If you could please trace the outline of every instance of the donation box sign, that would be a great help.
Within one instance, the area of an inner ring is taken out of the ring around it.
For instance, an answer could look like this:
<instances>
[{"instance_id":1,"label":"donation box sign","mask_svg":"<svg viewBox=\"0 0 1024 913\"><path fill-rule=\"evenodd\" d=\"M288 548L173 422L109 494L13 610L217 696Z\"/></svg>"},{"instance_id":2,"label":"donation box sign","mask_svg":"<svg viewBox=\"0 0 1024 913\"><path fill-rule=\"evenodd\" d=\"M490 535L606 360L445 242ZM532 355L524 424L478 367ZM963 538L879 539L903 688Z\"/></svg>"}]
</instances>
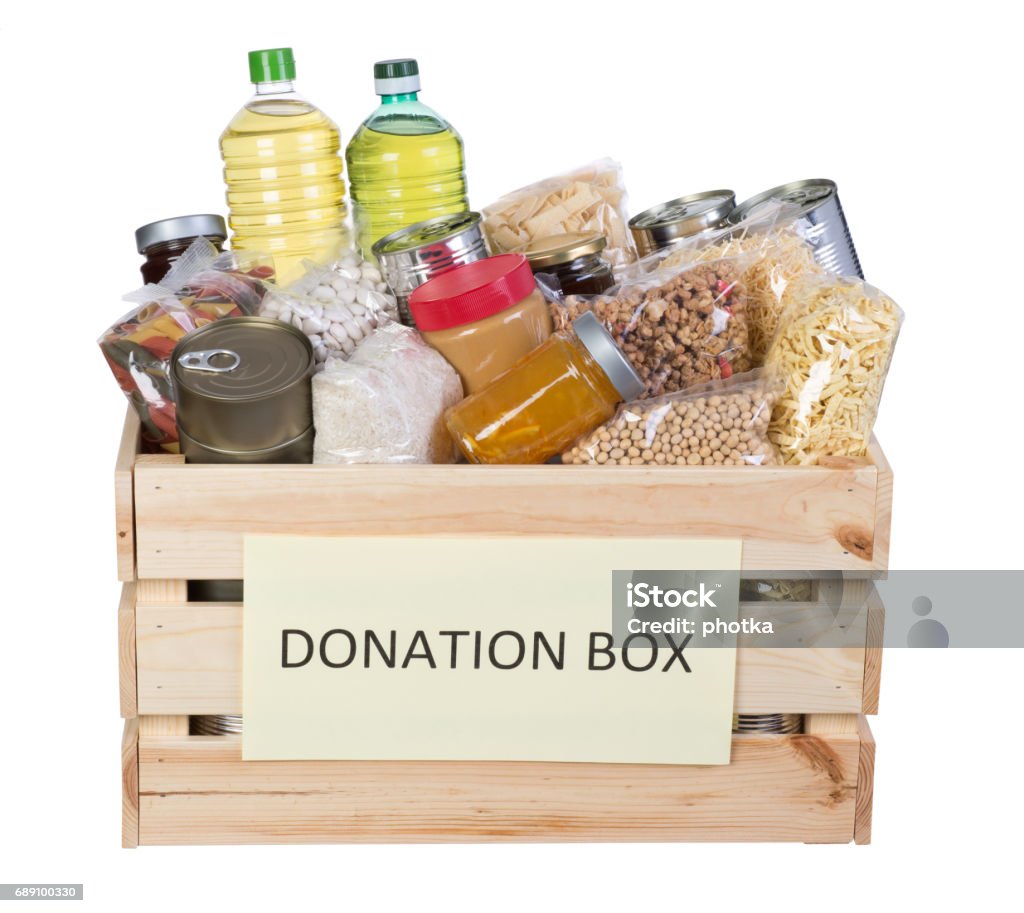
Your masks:
<instances>
[{"instance_id":1,"label":"donation box sign","mask_svg":"<svg viewBox=\"0 0 1024 913\"><path fill-rule=\"evenodd\" d=\"M680 764L725 764L729 762L735 668L735 641L703 637L683 617L737 622L740 540L543 537L338 537L248 536L245 543L243 757L247 760L488 760ZM657 605L663 633L646 621L652 602Z\"/></svg>"}]
</instances>

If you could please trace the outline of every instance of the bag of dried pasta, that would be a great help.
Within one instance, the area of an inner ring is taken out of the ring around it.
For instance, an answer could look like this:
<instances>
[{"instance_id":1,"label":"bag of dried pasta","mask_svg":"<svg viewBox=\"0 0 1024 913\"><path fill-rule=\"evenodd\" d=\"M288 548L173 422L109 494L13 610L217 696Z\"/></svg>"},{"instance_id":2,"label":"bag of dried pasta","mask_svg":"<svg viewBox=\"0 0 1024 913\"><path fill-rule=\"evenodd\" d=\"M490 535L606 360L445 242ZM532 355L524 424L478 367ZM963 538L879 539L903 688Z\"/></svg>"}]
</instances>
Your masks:
<instances>
[{"instance_id":1,"label":"bag of dried pasta","mask_svg":"<svg viewBox=\"0 0 1024 913\"><path fill-rule=\"evenodd\" d=\"M742 278L750 258L725 258L674 269L663 269L622 283L600 296L572 296L549 304L556 331L564 329L581 314L590 311L602 322L644 382L644 397L670 393L746 371L752 367L747 344L746 293Z\"/></svg>"},{"instance_id":2,"label":"bag of dried pasta","mask_svg":"<svg viewBox=\"0 0 1024 913\"><path fill-rule=\"evenodd\" d=\"M826 456L861 457L867 452L891 358L904 314L892 299L865 282L828 276L803 280L791 289L778 333L767 355L767 365L786 381L786 390L774 407L769 435L787 464L809 465Z\"/></svg>"},{"instance_id":3,"label":"bag of dried pasta","mask_svg":"<svg viewBox=\"0 0 1024 913\"><path fill-rule=\"evenodd\" d=\"M534 240L574 232L600 232L607 243L602 255L614 268L636 260L636 251L628 225L625 190L621 166L611 159L603 159L565 174L554 176L508 193L483 210L483 227L492 250L496 253L517 251Z\"/></svg>"}]
</instances>

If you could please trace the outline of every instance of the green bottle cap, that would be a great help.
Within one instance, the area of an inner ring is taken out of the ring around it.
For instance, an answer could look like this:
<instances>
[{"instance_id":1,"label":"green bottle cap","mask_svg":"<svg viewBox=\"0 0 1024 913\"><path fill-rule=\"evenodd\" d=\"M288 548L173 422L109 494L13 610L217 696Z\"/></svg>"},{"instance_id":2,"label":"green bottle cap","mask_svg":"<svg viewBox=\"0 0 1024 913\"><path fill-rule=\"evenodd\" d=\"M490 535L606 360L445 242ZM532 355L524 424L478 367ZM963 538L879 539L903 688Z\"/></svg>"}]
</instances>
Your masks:
<instances>
[{"instance_id":1,"label":"green bottle cap","mask_svg":"<svg viewBox=\"0 0 1024 913\"><path fill-rule=\"evenodd\" d=\"M381 61L374 64L374 81L376 94L384 96L419 92L420 84L418 65L416 59L404 58Z\"/></svg>"},{"instance_id":2,"label":"green bottle cap","mask_svg":"<svg viewBox=\"0 0 1024 913\"><path fill-rule=\"evenodd\" d=\"M248 57L251 82L260 83L290 81L295 79L295 64L292 48L274 48L253 51L249 52Z\"/></svg>"},{"instance_id":3,"label":"green bottle cap","mask_svg":"<svg viewBox=\"0 0 1024 913\"><path fill-rule=\"evenodd\" d=\"M374 64L374 79L392 79L419 75L417 60L409 58L379 61Z\"/></svg>"}]
</instances>

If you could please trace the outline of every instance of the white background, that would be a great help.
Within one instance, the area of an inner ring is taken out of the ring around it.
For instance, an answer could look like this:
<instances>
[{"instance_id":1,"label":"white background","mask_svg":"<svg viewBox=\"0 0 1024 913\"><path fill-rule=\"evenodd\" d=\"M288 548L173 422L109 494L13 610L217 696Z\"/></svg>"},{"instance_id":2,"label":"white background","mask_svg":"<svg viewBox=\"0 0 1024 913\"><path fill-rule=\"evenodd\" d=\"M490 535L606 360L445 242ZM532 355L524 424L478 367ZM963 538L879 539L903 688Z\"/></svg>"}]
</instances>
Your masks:
<instances>
[{"instance_id":1,"label":"white background","mask_svg":"<svg viewBox=\"0 0 1024 913\"><path fill-rule=\"evenodd\" d=\"M299 89L332 115L347 139L373 107L371 65L378 58L414 55L420 60L425 100L454 122L466 141L471 200L478 207L522 184L608 154L623 161L633 212L680 194L729 185L742 198L784 181L819 175L836 179L867 277L897 299L908 313L877 428L896 473L893 568L1020 568L1020 353L1024 329L1020 284L1020 29L1003 4L663 3L292 3L19 4L4 13L0 218L5 333L0 363L4 438L4 613L0 636L0 881L85 882L88 910L208 910L234 899L287 909L611 909L626 906L789 909L815 903L836 911L907 902L933 909L1008 908L1017 895L1021 815L1018 651L890 651L886 654L878 739L874 842L872 846L644 845L121 849L111 472L124 403L94 340L124 309L119 296L139 283L132 230L156 218L224 209L217 137L249 93L246 51L291 43L297 52Z\"/></svg>"}]
</instances>

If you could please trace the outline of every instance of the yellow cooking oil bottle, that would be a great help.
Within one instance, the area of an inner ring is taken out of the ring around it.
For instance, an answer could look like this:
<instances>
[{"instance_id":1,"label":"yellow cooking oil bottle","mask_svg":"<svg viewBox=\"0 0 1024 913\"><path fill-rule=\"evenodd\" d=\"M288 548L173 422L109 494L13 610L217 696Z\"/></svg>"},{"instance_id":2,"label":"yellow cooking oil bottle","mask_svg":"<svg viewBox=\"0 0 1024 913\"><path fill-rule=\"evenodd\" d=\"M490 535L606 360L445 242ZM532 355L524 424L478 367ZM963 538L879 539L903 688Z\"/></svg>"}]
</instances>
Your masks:
<instances>
[{"instance_id":1,"label":"yellow cooking oil bottle","mask_svg":"<svg viewBox=\"0 0 1024 913\"><path fill-rule=\"evenodd\" d=\"M278 284L288 284L302 273L301 261L306 258L325 264L339 255L349 242L339 129L323 112L294 91L295 63L291 47L249 52L249 70L256 93L229 123L220 138L233 247L273 254Z\"/></svg>"},{"instance_id":2,"label":"yellow cooking oil bottle","mask_svg":"<svg viewBox=\"0 0 1024 913\"><path fill-rule=\"evenodd\" d=\"M372 244L382 237L409 225L435 217L468 210L463 143L458 133L438 114L418 101L420 82L417 60L395 59L377 62L374 66L375 92L381 99L380 105L360 127L348 145L346 153L357 242L365 258L371 258Z\"/></svg>"}]
</instances>

